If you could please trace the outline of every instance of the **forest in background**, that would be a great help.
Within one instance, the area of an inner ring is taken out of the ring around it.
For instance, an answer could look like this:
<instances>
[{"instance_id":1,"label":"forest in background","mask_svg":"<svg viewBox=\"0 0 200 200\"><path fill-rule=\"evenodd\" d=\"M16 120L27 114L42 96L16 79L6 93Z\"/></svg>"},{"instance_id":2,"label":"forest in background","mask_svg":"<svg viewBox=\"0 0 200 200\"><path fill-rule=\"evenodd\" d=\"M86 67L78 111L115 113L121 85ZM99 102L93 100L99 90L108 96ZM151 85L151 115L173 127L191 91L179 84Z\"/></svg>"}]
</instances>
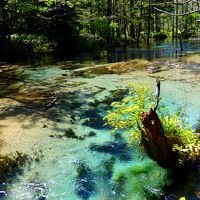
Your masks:
<instances>
[{"instance_id":1,"label":"forest in background","mask_svg":"<svg viewBox=\"0 0 200 200\"><path fill-rule=\"evenodd\" d=\"M119 47L124 48L138 45L142 42L146 42L148 48L150 39L162 40L168 37L181 40L199 36L199 19L200 1L198 0L102 0L9 0L0 0L0 61L8 61L14 58L23 56L24 57L35 54L54 53L61 55L72 55L82 52L92 52L95 58L99 58L104 52L112 52L112 49Z\"/></svg>"}]
</instances>

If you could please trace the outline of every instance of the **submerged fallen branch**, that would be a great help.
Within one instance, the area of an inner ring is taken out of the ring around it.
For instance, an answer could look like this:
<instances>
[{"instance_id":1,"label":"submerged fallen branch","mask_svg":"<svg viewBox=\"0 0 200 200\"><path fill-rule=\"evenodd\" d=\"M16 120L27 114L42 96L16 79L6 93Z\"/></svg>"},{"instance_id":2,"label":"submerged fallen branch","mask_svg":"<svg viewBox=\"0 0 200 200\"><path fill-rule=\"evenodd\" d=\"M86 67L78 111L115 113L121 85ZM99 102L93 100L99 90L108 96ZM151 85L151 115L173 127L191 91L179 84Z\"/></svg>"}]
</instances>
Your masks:
<instances>
[{"instance_id":1,"label":"submerged fallen branch","mask_svg":"<svg viewBox=\"0 0 200 200\"><path fill-rule=\"evenodd\" d=\"M51 102L45 105L46 108L48 109L52 108L59 99L58 95L57 97L56 95Z\"/></svg>"},{"instance_id":2,"label":"submerged fallen branch","mask_svg":"<svg viewBox=\"0 0 200 200\"><path fill-rule=\"evenodd\" d=\"M155 112L158 106L160 93L160 80L157 79L157 84L155 98L155 105L154 110Z\"/></svg>"}]
</instances>

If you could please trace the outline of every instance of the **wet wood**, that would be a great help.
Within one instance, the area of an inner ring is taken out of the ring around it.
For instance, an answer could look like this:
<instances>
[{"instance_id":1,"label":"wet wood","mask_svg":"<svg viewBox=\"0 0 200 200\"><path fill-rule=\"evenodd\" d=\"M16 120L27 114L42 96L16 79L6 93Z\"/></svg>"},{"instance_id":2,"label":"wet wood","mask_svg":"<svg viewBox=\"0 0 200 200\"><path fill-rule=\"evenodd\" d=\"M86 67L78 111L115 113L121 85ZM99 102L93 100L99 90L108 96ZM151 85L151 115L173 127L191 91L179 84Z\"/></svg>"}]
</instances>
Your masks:
<instances>
[{"instance_id":1,"label":"wet wood","mask_svg":"<svg viewBox=\"0 0 200 200\"><path fill-rule=\"evenodd\" d=\"M177 164L178 161L175 152L173 152L172 147L174 143L169 140L165 135L163 127L161 122L156 112L159 103L160 91L160 82L157 78L156 92L155 97L155 104L154 109L150 109L150 110L151 111L142 113L142 119L143 129L139 131L141 131L142 140L142 144L148 155L156 161L160 165L167 168L175 168Z\"/></svg>"},{"instance_id":2,"label":"wet wood","mask_svg":"<svg viewBox=\"0 0 200 200\"><path fill-rule=\"evenodd\" d=\"M156 112L152 109L151 108L149 112L144 112L142 115L142 122L144 129L144 130L142 134L142 142L144 146L145 149L150 157L157 161L157 163L164 167L171 168L175 167L177 161L176 158L175 154L172 150L172 144L169 142L167 137L165 136L163 128L160 120Z\"/></svg>"}]
</instances>

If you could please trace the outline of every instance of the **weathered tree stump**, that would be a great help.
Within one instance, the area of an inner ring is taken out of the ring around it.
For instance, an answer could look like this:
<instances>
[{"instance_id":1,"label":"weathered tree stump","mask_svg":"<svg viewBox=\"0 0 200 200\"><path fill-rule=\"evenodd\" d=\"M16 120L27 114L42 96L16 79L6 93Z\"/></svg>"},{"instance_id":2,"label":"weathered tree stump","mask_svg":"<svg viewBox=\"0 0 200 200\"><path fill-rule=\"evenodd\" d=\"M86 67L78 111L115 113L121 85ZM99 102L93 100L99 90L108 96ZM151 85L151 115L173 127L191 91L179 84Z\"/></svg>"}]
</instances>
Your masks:
<instances>
[{"instance_id":1,"label":"weathered tree stump","mask_svg":"<svg viewBox=\"0 0 200 200\"><path fill-rule=\"evenodd\" d=\"M156 112L157 107L158 107L160 92L160 82L158 79L157 81L156 93L155 98L155 104L154 109L150 109L150 110L151 111L142 113L142 120L143 128L144 128L141 133L142 139L142 143L145 149L150 157L157 161L158 164L164 167L170 168L174 168L177 164L178 160L175 154L172 149L172 145L173 145L166 136L165 136L163 127L161 122Z\"/></svg>"},{"instance_id":2,"label":"weathered tree stump","mask_svg":"<svg viewBox=\"0 0 200 200\"><path fill-rule=\"evenodd\" d=\"M172 145L168 140L168 139L164 134L164 132L163 127L159 118L156 112L152 109L151 108L149 112L144 112L142 115L142 122L144 129L143 133L142 134L142 142L143 144L145 149L150 157L157 161L158 164L164 167L170 168L174 168L176 166L177 160L175 153L175 152L172 151Z\"/></svg>"}]
</instances>

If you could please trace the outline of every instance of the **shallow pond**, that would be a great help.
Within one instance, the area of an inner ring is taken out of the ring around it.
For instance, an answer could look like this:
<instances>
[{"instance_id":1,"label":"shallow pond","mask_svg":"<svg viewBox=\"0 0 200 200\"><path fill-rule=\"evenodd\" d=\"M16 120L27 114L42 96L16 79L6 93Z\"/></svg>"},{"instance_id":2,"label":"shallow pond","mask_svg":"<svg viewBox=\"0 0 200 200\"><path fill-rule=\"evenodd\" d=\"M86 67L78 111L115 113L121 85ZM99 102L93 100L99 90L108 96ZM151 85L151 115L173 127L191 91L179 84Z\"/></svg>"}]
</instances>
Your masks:
<instances>
[{"instance_id":1,"label":"shallow pond","mask_svg":"<svg viewBox=\"0 0 200 200\"><path fill-rule=\"evenodd\" d=\"M120 73L109 73L106 69L99 72L99 67L105 67L92 64L75 64L68 62L64 62L57 65L45 66L17 66L15 71L10 72L1 78L2 89L0 93L0 131L2 143L0 147L1 153L5 155L18 151L26 154L31 158L31 162L24 166L22 171L5 183L0 184L4 186L0 194L0 199L13 200L76 200L80 199L99 200L107 199L120 200L154 200L159 199L174 200L184 196L188 199L198 199L199 189L197 177L190 176L189 180L165 190L163 186L169 186L172 180L167 177L167 171L159 166L153 161L130 146L119 135L112 135L109 127L104 126L103 118L111 102L120 100L127 92L127 83L148 83L154 89L156 78L161 79L161 97L171 113L184 108L188 123L196 127L199 121L200 105L200 61L200 56L181 58L171 60L154 60L152 65L159 65L159 70L153 72L148 69L138 70Z\"/></svg>"}]
</instances>

